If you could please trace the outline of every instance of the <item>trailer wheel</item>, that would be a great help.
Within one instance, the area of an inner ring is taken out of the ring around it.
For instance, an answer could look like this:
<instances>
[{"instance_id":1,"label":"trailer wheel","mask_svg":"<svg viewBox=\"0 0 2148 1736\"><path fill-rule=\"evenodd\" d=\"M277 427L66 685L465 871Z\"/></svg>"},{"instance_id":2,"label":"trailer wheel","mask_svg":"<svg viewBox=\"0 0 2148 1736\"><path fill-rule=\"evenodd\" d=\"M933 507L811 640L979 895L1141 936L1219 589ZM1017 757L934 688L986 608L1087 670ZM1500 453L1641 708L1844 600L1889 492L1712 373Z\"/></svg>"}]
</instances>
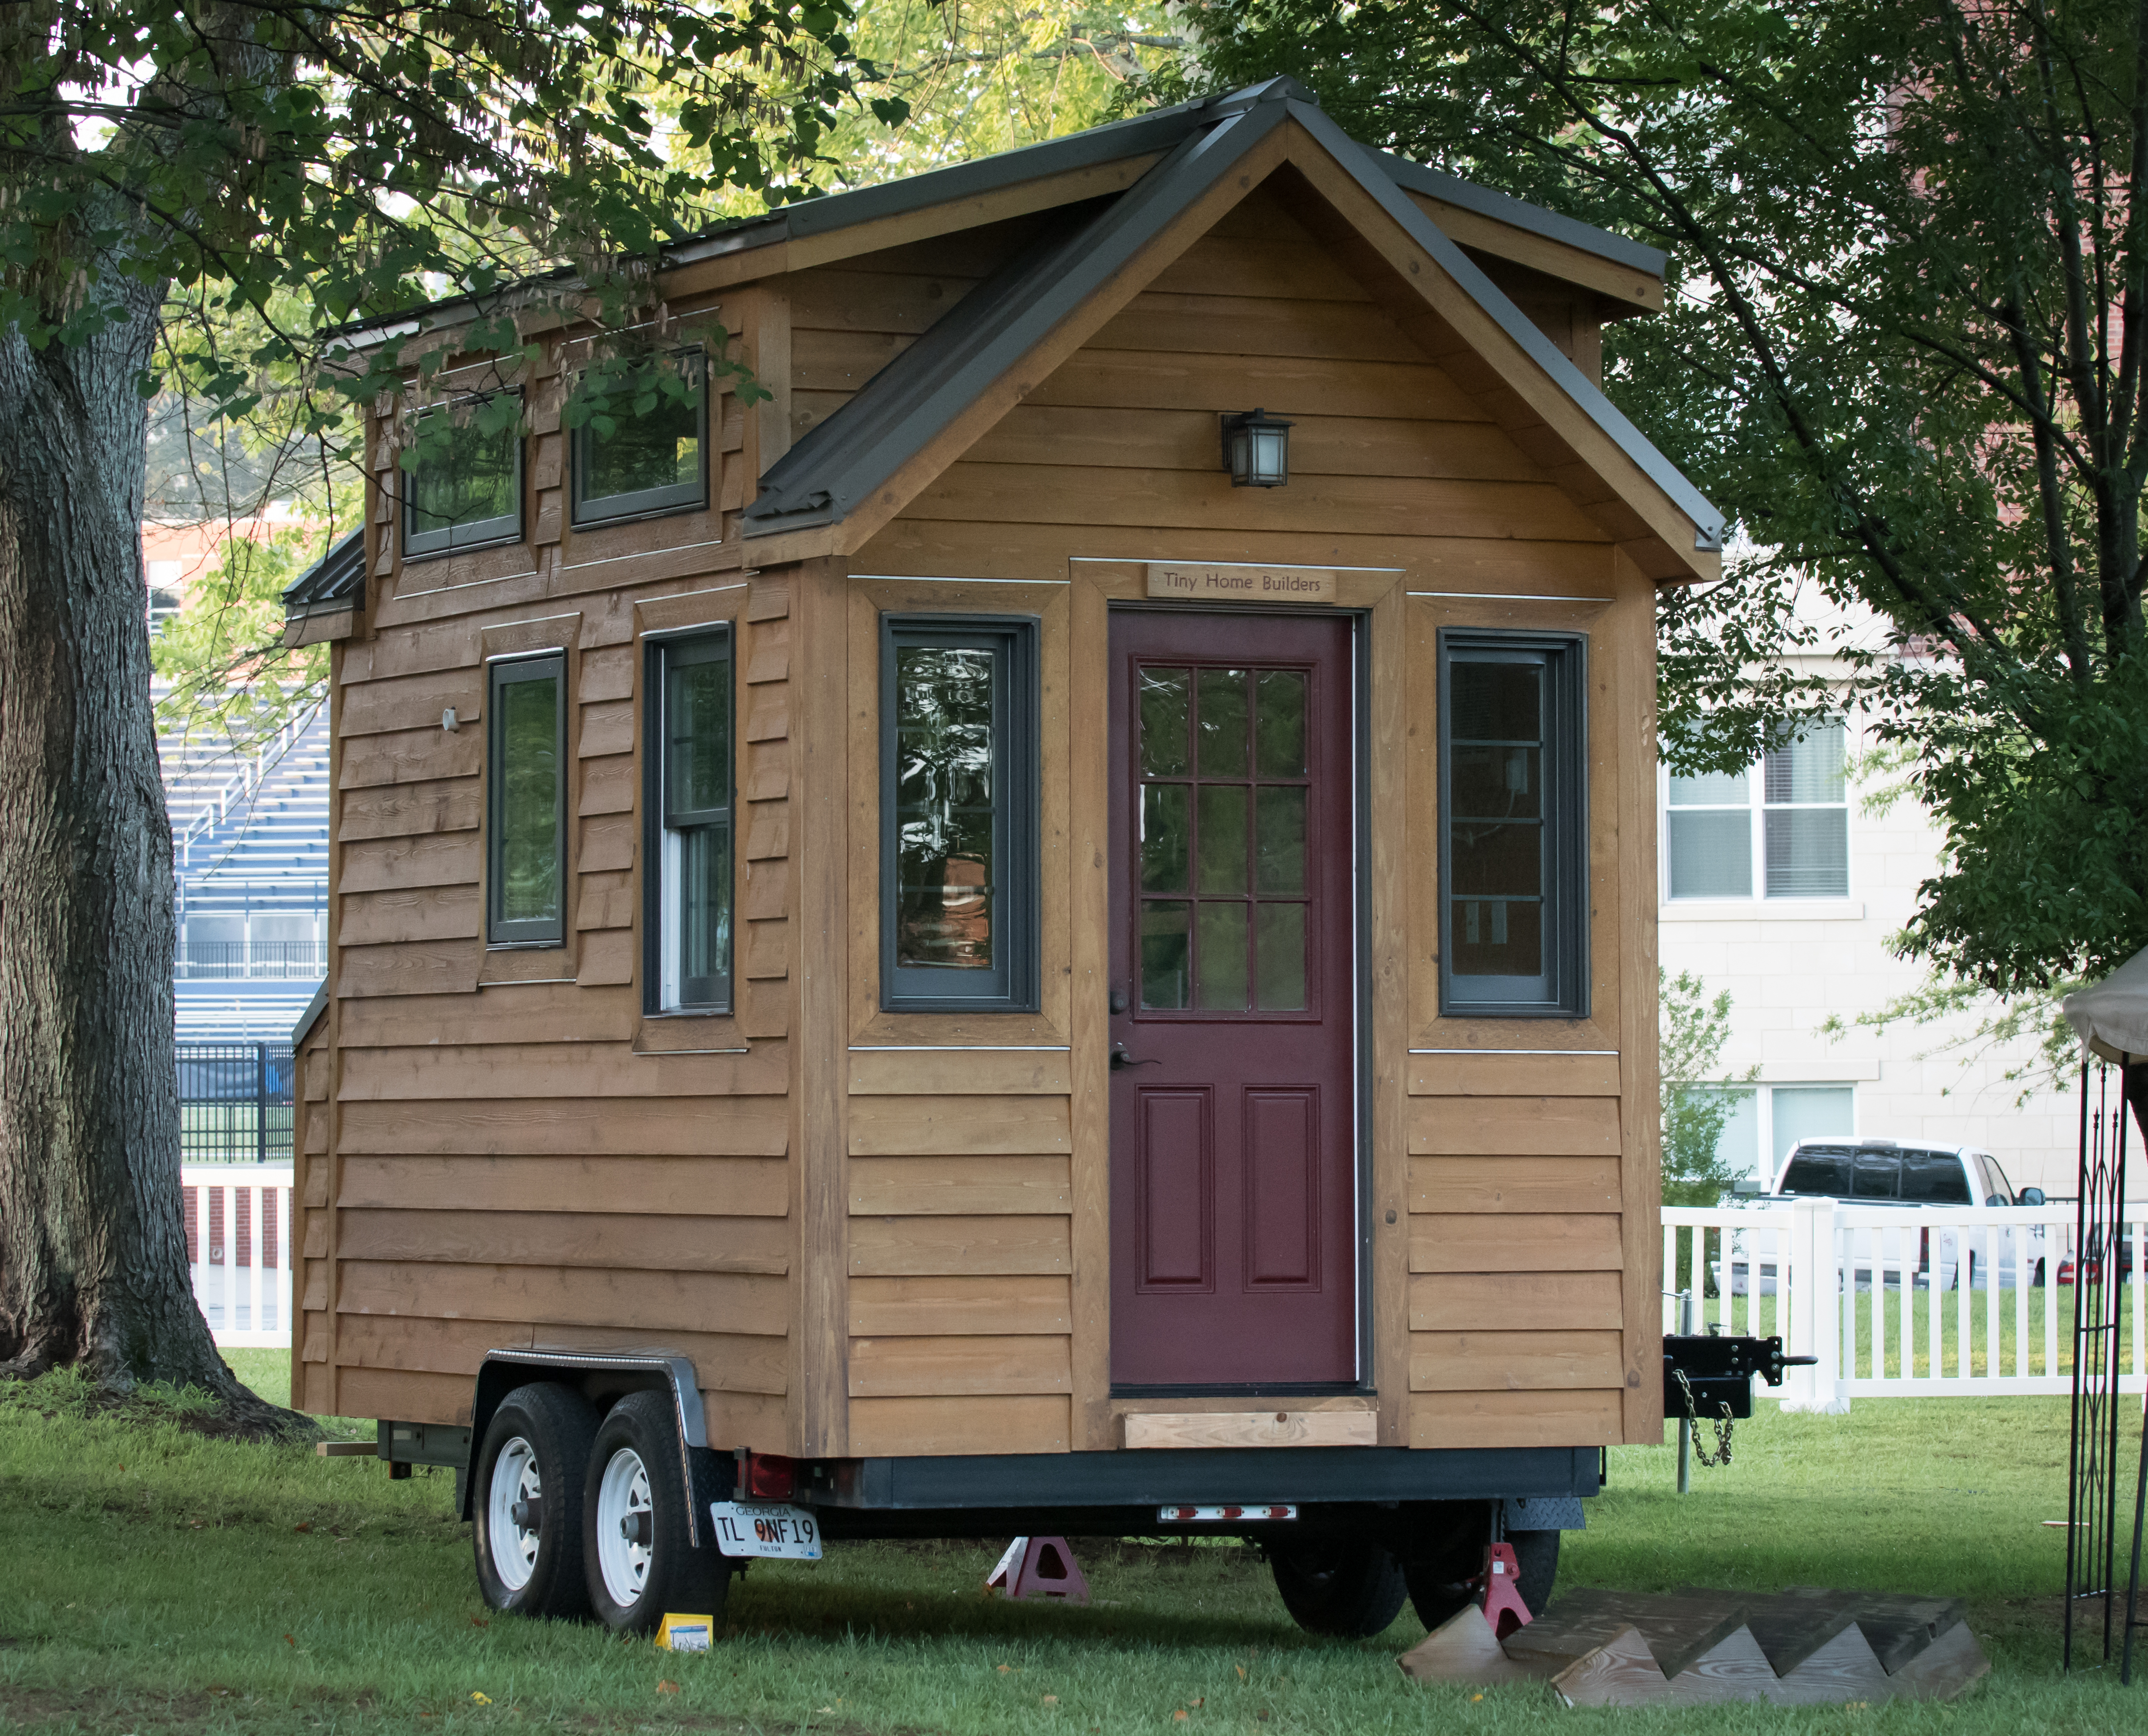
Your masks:
<instances>
[{"instance_id":1,"label":"trailer wheel","mask_svg":"<svg viewBox=\"0 0 2148 1736\"><path fill-rule=\"evenodd\" d=\"M1518 1572L1516 1588L1533 1618L1543 1616L1550 1603L1558 1568L1562 1533L1557 1530L1510 1531L1504 1538L1514 1549Z\"/></svg>"},{"instance_id":2,"label":"trailer wheel","mask_svg":"<svg viewBox=\"0 0 2148 1736\"><path fill-rule=\"evenodd\" d=\"M729 1587L730 1564L710 1542L697 1548L689 1538L687 1507L675 1416L667 1395L645 1391L623 1397L597 1427L582 1505L588 1596L597 1617L617 1632L653 1632L665 1613L703 1614L719 1623Z\"/></svg>"},{"instance_id":3,"label":"trailer wheel","mask_svg":"<svg viewBox=\"0 0 2148 1736\"><path fill-rule=\"evenodd\" d=\"M1434 1629L1478 1598L1477 1578L1483 1570L1483 1548L1480 1540L1474 1546L1475 1560L1464 1568L1458 1552L1452 1551L1439 1558L1410 1564L1406 1569L1406 1581L1413 1610L1428 1630ZM1557 1572L1560 1534L1557 1530L1509 1531L1503 1539L1514 1548L1518 1573L1516 1588L1533 1618L1541 1616L1548 1606Z\"/></svg>"},{"instance_id":4,"label":"trailer wheel","mask_svg":"<svg viewBox=\"0 0 2148 1736\"><path fill-rule=\"evenodd\" d=\"M475 1467L474 1543L477 1577L485 1603L495 1610L555 1618L585 1616L590 1609L584 1564L583 1486L597 1417L581 1395L558 1383L531 1383L513 1390L499 1405L486 1431Z\"/></svg>"},{"instance_id":5,"label":"trailer wheel","mask_svg":"<svg viewBox=\"0 0 2148 1736\"><path fill-rule=\"evenodd\" d=\"M1375 1543L1344 1542L1271 1549L1271 1564L1278 1591L1292 1618L1307 1633L1348 1638L1370 1638L1385 1631L1399 1613L1408 1594L1401 1565L1391 1553Z\"/></svg>"}]
</instances>

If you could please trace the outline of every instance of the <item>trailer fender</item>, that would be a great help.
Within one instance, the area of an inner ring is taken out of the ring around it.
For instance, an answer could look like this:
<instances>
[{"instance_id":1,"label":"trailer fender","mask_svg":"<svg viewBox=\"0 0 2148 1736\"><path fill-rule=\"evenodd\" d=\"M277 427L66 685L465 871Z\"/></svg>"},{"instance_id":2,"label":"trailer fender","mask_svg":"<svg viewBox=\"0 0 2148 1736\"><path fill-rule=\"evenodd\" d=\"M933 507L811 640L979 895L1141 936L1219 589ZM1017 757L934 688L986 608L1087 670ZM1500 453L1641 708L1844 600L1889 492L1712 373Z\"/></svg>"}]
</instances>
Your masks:
<instances>
[{"instance_id":1,"label":"trailer fender","mask_svg":"<svg viewBox=\"0 0 2148 1736\"><path fill-rule=\"evenodd\" d=\"M595 1352L536 1347L496 1348L487 1352L477 1373L471 1410L470 1449L474 1459L499 1402L514 1388L547 1374L559 1378L602 1407L632 1391L659 1391L670 1394L676 1427L681 1470L688 1495L687 1514L690 1541L695 1548L715 1541L699 1519L710 1501L730 1495L733 1462L711 1450L706 1435L705 1416L692 1361L685 1356L659 1352ZM461 1480L460 1518L472 1519L474 1495L467 1476Z\"/></svg>"}]
</instances>

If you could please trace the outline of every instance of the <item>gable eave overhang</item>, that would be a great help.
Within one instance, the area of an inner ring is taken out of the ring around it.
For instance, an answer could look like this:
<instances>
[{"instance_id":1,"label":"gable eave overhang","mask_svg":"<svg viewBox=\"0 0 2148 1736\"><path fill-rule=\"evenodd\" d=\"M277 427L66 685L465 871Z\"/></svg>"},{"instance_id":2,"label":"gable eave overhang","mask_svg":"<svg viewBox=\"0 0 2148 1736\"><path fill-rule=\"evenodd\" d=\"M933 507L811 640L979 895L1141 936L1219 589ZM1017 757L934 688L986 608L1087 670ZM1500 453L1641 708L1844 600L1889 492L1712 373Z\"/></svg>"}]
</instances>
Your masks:
<instances>
[{"instance_id":1,"label":"gable eave overhang","mask_svg":"<svg viewBox=\"0 0 2148 1736\"><path fill-rule=\"evenodd\" d=\"M1087 309L1071 341L1078 344L1164 263L1142 256L1192 204L1270 140L1276 163L1299 158L1285 130L1294 121L1327 165L1386 216L1454 290L1443 311L1415 264L1398 273L1436 318L1468 309L1480 330L1463 339L1528 414L1566 424L1546 467L1557 484L1637 554L1651 577L1682 581L1713 578L1719 569L1722 515L1358 145L1318 108L1284 92L1245 107L1179 148L1098 215L1049 239L980 286L770 468L745 518L745 535L763 562L854 551L960 454L949 434L981 407L1015 401L1007 384L1017 371L1041 377L1039 352ZM1338 206L1342 221L1363 227Z\"/></svg>"},{"instance_id":2,"label":"gable eave overhang","mask_svg":"<svg viewBox=\"0 0 2148 1736\"><path fill-rule=\"evenodd\" d=\"M1683 580L1711 579L1719 574L1724 523L1721 514L1508 297L1381 171L1368 153L1316 106L1293 101L1287 104L1293 118L1322 149L1327 158L1431 258L1460 294L1505 343L1483 343L1462 334L1483 362L1539 415L1563 401L1579 414L1580 440L1572 443L1577 459L1653 532L1675 570L1664 575ZM1442 314L1418 274L1401 273L1433 314ZM1556 477L1574 494L1570 478Z\"/></svg>"},{"instance_id":3,"label":"gable eave overhang","mask_svg":"<svg viewBox=\"0 0 2148 1736\"><path fill-rule=\"evenodd\" d=\"M1287 123L1289 103L1281 97L1242 106L1180 143L1163 161L1102 211L1034 246L962 299L941 321L872 377L847 405L811 431L763 475L760 493L743 514L745 536L754 539L836 526L847 519L1072 318L1121 278L1171 225Z\"/></svg>"},{"instance_id":4,"label":"gable eave overhang","mask_svg":"<svg viewBox=\"0 0 2148 1736\"><path fill-rule=\"evenodd\" d=\"M1288 78L1277 78L1223 95L1189 102L1043 143L880 184L799 201L765 214L734 219L666 246L660 267L670 294L685 294L870 251L892 225L942 213L946 220L926 224L931 234L974 226L981 201L1000 216L1077 202L1122 180L1108 171L1144 172L1196 133L1250 108L1290 98L1310 104L1310 93ZM1659 307L1664 256L1625 238L1397 156L1359 148L1397 185L1474 216L1525 244L1512 248L1494 235L1469 243L1596 289L1639 313ZM338 329L336 346L358 352L391 339L449 332L487 314L541 310L555 316L575 299L581 281L572 268L561 268L481 295L459 295L420 308L369 316ZM1644 274L1656 282L1629 285L1604 276L1601 268ZM1534 257L1528 243L1549 243L1564 259Z\"/></svg>"}]
</instances>

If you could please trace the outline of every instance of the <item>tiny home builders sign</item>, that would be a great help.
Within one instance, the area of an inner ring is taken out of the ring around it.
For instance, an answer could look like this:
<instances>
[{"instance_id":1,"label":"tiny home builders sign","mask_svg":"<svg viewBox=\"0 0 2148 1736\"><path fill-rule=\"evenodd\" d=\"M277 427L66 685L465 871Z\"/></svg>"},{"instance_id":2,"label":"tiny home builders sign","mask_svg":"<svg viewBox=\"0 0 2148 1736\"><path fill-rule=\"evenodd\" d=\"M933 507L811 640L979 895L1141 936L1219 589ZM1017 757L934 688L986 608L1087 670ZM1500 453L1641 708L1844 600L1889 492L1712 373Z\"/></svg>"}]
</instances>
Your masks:
<instances>
[{"instance_id":1,"label":"tiny home builders sign","mask_svg":"<svg viewBox=\"0 0 2148 1736\"><path fill-rule=\"evenodd\" d=\"M1333 605L1338 601L1337 576L1332 569L1312 567L1149 563L1147 569L1149 598L1232 603L1287 603Z\"/></svg>"}]
</instances>

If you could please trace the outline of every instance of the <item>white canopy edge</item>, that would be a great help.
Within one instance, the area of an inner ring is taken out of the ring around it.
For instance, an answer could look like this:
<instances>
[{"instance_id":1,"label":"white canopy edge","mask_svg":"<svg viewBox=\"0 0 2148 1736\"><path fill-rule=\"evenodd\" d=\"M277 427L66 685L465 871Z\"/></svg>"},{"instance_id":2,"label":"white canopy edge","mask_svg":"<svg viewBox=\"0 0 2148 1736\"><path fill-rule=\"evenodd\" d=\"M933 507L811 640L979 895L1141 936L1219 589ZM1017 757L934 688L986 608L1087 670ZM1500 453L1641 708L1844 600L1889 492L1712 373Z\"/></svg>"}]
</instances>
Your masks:
<instances>
[{"instance_id":1,"label":"white canopy edge","mask_svg":"<svg viewBox=\"0 0 2148 1736\"><path fill-rule=\"evenodd\" d=\"M2065 996L2060 1006L2063 1016L2086 1046L2101 1059L2115 1063L2148 1058L2148 948L2145 948L2104 979Z\"/></svg>"}]
</instances>

